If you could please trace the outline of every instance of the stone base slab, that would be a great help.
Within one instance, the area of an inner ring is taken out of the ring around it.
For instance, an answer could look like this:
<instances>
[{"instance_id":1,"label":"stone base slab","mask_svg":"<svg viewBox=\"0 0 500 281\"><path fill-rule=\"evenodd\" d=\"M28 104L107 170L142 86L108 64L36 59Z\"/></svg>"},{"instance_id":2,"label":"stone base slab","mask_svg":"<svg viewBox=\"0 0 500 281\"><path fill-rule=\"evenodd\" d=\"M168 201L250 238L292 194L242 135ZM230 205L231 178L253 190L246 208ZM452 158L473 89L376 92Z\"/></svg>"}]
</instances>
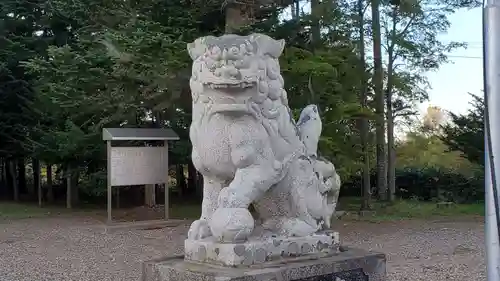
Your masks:
<instances>
[{"instance_id":1,"label":"stone base slab","mask_svg":"<svg viewBox=\"0 0 500 281\"><path fill-rule=\"evenodd\" d=\"M319 255L329 255L338 253L340 241L338 232L329 232L302 237L258 237L243 243L219 243L210 238L202 240L185 240L185 259L188 261L233 267L242 266L248 266L286 260L292 258L300 257L305 258L309 257L314 258Z\"/></svg>"},{"instance_id":2,"label":"stone base slab","mask_svg":"<svg viewBox=\"0 0 500 281\"><path fill-rule=\"evenodd\" d=\"M164 258L143 263L143 281L265 281L363 281L386 281L386 259L384 254L346 247L346 250L330 256L306 260L298 258L294 261L290 260L284 263L270 262L256 266L236 268L198 263L185 260L183 256Z\"/></svg>"}]
</instances>

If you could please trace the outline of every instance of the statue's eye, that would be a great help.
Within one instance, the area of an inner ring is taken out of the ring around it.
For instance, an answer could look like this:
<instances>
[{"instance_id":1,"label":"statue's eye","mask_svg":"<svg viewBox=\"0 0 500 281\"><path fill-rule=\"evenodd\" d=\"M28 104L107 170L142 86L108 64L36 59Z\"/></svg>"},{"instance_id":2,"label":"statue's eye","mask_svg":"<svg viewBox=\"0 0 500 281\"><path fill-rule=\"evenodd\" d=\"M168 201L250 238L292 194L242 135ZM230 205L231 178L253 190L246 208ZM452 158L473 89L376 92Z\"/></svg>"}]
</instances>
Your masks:
<instances>
[{"instance_id":1,"label":"statue's eye","mask_svg":"<svg viewBox=\"0 0 500 281\"><path fill-rule=\"evenodd\" d=\"M212 55L217 55L221 53L221 49L217 46L213 46L215 47L212 47L211 52Z\"/></svg>"},{"instance_id":2,"label":"statue's eye","mask_svg":"<svg viewBox=\"0 0 500 281\"><path fill-rule=\"evenodd\" d=\"M235 55L239 54L239 50L238 47L234 46L230 48L230 52Z\"/></svg>"}]
</instances>

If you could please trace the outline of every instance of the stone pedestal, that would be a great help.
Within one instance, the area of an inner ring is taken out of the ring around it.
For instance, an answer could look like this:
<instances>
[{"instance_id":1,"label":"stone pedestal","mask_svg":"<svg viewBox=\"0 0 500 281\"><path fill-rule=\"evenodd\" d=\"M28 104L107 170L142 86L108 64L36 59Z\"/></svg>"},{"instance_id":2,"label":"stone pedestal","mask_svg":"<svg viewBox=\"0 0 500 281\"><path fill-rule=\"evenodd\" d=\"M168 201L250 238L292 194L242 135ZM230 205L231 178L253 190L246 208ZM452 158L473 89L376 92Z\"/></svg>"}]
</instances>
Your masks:
<instances>
[{"instance_id":1,"label":"stone pedestal","mask_svg":"<svg viewBox=\"0 0 500 281\"><path fill-rule=\"evenodd\" d=\"M291 257L285 260L268 262L261 264L249 266L232 267L222 266L206 263L199 263L185 260L183 256L172 257L145 262L143 268L143 281L260 281L382 281L386 281L386 259L384 254L364 251L359 249L347 248L346 251L326 256L318 255L315 259L310 256L304 257Z\"/></svg>"},{"instance_id":2,"label":"stone pedestal","mask_svg":"<svg viewBox=\"0 0 500 281\"><path fill-rule=\"evenodd\" d=\"M316 258L320 256L331 255L339 252L339 247L340 241L338 232L329 231L331 232L323 232L303 237L282 237L271 235L260 235L254 236L244 243L220 243L213 237L200 240L185 240L185 259L188 261L233 267L255 265L286 260L290 258Z\"/></svg>"}]
</instances>

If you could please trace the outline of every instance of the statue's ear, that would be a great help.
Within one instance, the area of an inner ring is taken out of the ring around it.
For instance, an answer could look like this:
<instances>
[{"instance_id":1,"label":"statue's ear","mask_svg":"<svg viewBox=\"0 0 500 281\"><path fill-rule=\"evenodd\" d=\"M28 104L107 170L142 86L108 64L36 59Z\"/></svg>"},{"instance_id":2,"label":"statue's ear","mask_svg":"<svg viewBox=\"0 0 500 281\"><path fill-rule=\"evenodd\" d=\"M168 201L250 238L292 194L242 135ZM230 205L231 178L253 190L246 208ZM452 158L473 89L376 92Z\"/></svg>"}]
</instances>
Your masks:
<instances>
[{"instance_id":1,"label":"statue's ear","mask_svg":"<svg viewBox=\"0 0 500 281\"><path fill-rule=\"evenodd\" d=\"M187 46L187 50L192 60L196 60L199 56L200 55L196 53L195 50L196 47L194 46L196 45L193 41L192 43L188 43Z\"/></svg>"},{"instance_id":2,"label":"statue's ear","mask_svg":"<svg viewBox=\"0 0 500 281\"><path fill-rule=\"evenodd\" d=\"M279 39L281 40L274 40L274 45L275 45L273 49L274 49L273 54L272 54L275 58L279 58L283 52L284 48L286 43L284 39Z\"/></svg>"},{"instance_id":3,"label":"statue's ear","mask_svg":"<svg viewBox=\"0 0 500 281\"><path fill-rule=\"evenodd\" d=\"M280 40L276 40L266 35L262 34L254 34L250 36L255 40L255 41L258 45L259 51L272 57L276 59L281 55L284 49L285 45L285 40L281 39Z\"/></svg>"},{"instance_id":4,"label":"statue's ear","mask_svg":"<svg viewBox=\"0 0 500 281\"><path fill-rule=\"evenodd\" d=\"M199 38L194 41L195 42L189 43L187 45L187 49L190 56L193 61L197 59L199 57L205 52L206 48L205 44L204 43L204 38Z\"/></svg>"}]
</instances>

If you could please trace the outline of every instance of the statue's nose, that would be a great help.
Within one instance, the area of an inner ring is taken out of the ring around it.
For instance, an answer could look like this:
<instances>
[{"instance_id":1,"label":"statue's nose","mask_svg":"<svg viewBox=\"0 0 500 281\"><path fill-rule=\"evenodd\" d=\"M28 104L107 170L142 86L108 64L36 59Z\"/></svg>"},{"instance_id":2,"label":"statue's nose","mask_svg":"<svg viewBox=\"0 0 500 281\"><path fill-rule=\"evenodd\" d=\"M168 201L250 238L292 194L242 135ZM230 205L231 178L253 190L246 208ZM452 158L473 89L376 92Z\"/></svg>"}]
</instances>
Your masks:
<instances>
[{"instance_id":1,"label":"statue's nose","mask_svg":"<svg viewBox=\"0 0 500 281\"><path fill-rule=\"evenodd\" d=\"M226 65L222 67L222 73L225 78L237 78L237 77L239 74L238 68L237 70L234 65Z\"/></svg>"},{"instance_id":2,"label":"statue's nose","mask_svg":"<svg viewBox=\"0 0 500 281\"><path fill-rule=\"evenodd\" d=\"M238 60L240 57L239 51L237 49L235 50L228 50L227 48L224 48L223 52L222 50L222 59L227 61L228 60Z\"/></svg>"},{"instance_id":3,"label":"statue's nose","mask_svg":"<svg viewBox=\"0 0 500 281\"><path fill-rule=\"evenodd\" d=\"M219 77L222 77L228 79L238 79L240 75L240 71L236 68L235 64L238 60L237 61L238 57L234 54L230 52L225 48L222 52L222 56L221 56L219 68L218 67L215 71L215 75Z\"/></svg>"}]
</instances>

